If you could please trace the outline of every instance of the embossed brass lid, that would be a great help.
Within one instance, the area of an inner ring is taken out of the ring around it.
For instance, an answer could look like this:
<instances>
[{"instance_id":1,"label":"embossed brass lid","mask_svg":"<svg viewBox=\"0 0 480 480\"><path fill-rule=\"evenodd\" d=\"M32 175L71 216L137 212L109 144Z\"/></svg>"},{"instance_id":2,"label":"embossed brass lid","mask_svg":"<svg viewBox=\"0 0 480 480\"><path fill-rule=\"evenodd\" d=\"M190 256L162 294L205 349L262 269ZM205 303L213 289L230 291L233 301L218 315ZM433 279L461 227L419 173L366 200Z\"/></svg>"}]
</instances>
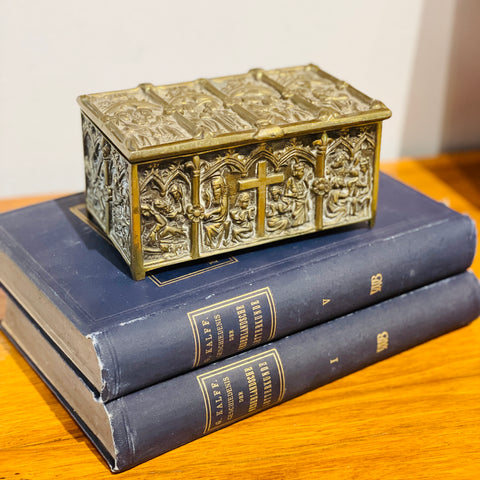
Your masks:
<instances>
[{"instance_id":1,"label":"embossed brass lid","mask_svg":"<svg viewBox=\"0 0 480 480\"><path fill-rule=\"evenodd\" d=\"M142 84L135 88L111 92L83 95L77 99L83 112L88 116L132 163L146 160L163 158L300 134L334 128L384 120L391 116L391 112L382 102L372 99L346 83L331 76L314 65L268 70L255 69L246 74L161 86Z\"/></svg>"}]
</instances>

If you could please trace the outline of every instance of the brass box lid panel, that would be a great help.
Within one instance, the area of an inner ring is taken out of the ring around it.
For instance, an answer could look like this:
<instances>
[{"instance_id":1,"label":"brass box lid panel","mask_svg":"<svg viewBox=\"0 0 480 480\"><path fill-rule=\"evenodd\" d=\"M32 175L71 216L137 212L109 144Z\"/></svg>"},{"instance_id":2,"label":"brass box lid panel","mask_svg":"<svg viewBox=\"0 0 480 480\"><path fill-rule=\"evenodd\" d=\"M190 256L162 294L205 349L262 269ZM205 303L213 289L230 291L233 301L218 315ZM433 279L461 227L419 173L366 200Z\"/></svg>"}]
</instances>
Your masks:
<instances>
[{"instance_id":1,"label":"brass box lid panel","mask_svg":"<svg viewBox=\"0 0 480 480\"><path fill-rule=\"evenodd\" d=\"M391 116L390 110L382 103L363 94L345 82L335 78L313 65L263 71L257 68L246 74L161 86L142 84L135 88L125 90L79 96L78 102L82 110L116 146L131 163L143 161L190 154L195 152L219 149L223 147L268 140L334 128L384 120Z\"/></svg>"}]
</instances>

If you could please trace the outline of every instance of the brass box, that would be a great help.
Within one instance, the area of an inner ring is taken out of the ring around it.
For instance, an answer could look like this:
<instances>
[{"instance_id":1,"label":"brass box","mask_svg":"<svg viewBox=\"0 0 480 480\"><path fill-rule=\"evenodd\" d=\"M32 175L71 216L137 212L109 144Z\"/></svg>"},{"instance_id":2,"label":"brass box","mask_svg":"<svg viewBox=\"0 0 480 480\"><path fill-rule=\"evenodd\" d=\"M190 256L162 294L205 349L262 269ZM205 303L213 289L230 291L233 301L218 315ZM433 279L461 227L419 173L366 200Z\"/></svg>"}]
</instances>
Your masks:
<instances>
[{"instance_id":1,"label":"brass box","mask_svg":"<svg viewBox=\"0 0 480 480\"><path fill-rule=\"evenodd\" d=\"M392 114L381 102L372 99L313 65L265 71L257 69L245 74L164 86L142 84L133 89L80 96L78 100L81 108L86 179L86 207L127 262L135 279L142 279L147 271L164 266L362 221L374 222L377 197L381 122Z\"/></svg>"}]
</instances>

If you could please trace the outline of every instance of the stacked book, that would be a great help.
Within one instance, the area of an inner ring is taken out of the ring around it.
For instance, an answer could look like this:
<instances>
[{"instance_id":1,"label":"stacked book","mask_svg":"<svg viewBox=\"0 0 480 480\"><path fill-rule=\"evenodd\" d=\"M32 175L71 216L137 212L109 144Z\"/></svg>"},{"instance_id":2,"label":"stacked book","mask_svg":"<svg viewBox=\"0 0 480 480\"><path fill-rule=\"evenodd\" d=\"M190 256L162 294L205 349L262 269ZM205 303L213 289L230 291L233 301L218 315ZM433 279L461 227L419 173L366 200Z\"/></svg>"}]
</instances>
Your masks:
<instances>
[{"instance_id":1,"label":"stacked book","mask_svg":"<svg viewBox=\"0 0 480 480\"><path fill-rule=\"evenodd\" d=\"M215 259L161 270L136 283L119 255L86 215L83 193L13 211L0 216L0 280L8 298L6 315L1 320L2 329L60 400L101 453L113 471L121 471L404 350L467 324L480 315L480 291L477 279L467 270L473 259L476 243L475 229L472 220L386 176L381 175L375 228L362 224Z\"/></svg>"}]
</instances>

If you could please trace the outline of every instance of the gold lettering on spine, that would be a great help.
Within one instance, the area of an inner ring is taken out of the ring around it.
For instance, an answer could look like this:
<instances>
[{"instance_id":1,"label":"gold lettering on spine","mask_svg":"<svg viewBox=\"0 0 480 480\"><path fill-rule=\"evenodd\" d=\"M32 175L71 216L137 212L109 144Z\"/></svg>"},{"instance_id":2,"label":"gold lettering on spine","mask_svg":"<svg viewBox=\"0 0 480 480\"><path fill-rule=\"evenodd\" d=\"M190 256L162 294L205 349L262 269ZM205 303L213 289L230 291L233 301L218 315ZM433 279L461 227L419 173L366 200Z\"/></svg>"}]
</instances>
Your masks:
<instances>
[{"instance_id":1,"label":"gold lettering on spine","mask_svg":"<svg viewBox=\"0 0 480 480\"><path fill-rule=\"evenodd\" d=\"M388 349L389 343L389 335L387 331L386 331L379 333L377 336L377 348L376 352L379 353L387 349Z\"/></svg>"},{"instance_id":2,"label":"gold lettering on spine","mask_svg":"<svg viewBox=\"0 0 480 480\"><path fill-rule=\"evenodd\" d=\"M221 317L218 313L214 317L216 327L217 331L217 356L219 357L223 355L224 343L224 331Z\"/></svg>"},{"instance_id":3,"label":"gold lettering on spine","mask_svg":"<svg viewBox=\"0 0 480 480\"><path fill-rule=\"evenodd\" d=\"M213 351L213 341L212 330L210 327L210 321L206 320L202 320L202 331L204 339L205 345L205 352L207 355L211 355Z\"/></svg>"},{"instance_id":4,"label":"gold lettering on spine","mask_svg":"<svg viewBox=\"0 0 480 480\"><path fill-rule=\"evenodd\" d=\"M276 331L276 312L274 300L271 292L268 286L245 294L187 313L191 325L194 338L195 352L193 367L221 357L225 354L226 340L230 343L234 341L238 332L239 340L235 351L240 351L252 346L272 339ZM228 318L222 317L224 311L226 315L236 315L238 328L232 329ZM204 332L202 322L206 320L211 321L212 332ZM206 338L205 333L212 334L212 338ZM217 346L215 349L215 336L217 340ZM253 330L253 338L249 333ZM226 328L228 333L224 333Z\"/></svg>"},{"instance_id":5,"label":"gold lettering on spine","mask_svg":"<svg viewBox=\"0 0 480 480\"><path fill-rule=\"evenodd\" d=\"M249 392L249 405L248 412L251 413L256 411L258 403L258 388L256 380L255 373L252 367L248 367L244 369L247 380Z\"/></svg>"},{"instance_id":6,"label":"gold lettering on spine","mask_svg":"<svg viewBox=\"0 0 480 480\"><path fill-rule=\"evenodd\" d=\"M282 401L285 393L285 376L283 366L277 350L273 348L262 353L248 357L236 362L230 363L223 367L207 371L197 377L204 401L205 411L205 423L204 434L246 417L262 409L273 405Z\"/></svg>"},{"instance_id":7,"label":"gold lettering on spine","mask_svg":"<svg viewBox=\"0 0 480 480\"><path fill-rule=\"evenodd\" d=\"M267 362L259 362L260 371L262 376L263 384L263 407L270 405L272 398L272 379L270 369Z\"/></svg>"},{"instance_id":8,"label":"gold lettering on spine","mask_svg":"<svg viewBox=\"0 0 480 480\"><path fill-rule=\"evenodd\" d=\"M227 377L223 378L223 380L227 396L227 421L231 421L233 419L234 413L234 399L233 390L230 379L227 375Z\"/></svg>"},{"instance_id":9,"label":"gold lettering on spine","mask_svg":"<svg viewBox=\"0 0 480 480\"><path fill-rule=\"evenodd\" d=\"M222 392L218 389L220 385L217 381L211 383L212 393L214 399L215 409L215 417L221 417L223 414L223 400L221 394Z\"/></svg>"},{"instance_id":10,"label":"gold lettering on spine","mask_svg":"<svg viewBox=\"0 0 480 480\"><path fill-rule=\"evenodd\" d=\"M261 306L259 300L256 300L250 303L254 317L253 316L254 322L254 336L253 345L260 343L263 335L263 316Z\"/></svg>"},{"instance_id":11,"label":"gold lettering on spine","mask_svg":"<svg viewBox=\"0 0 480 480\"><path fill-rule=\"evenodd\" d=\"M249 330L248 319L244 305L236 306L236 310L238 318L240 335L240 340L238 350L241 350L245 349L248 343L248 336Z\"/></svg>"},{"instance_id":12,"label":"gold lettering on spine","mask_svg":"<svg viewBox=\"0 0 480 480\"><path fill-rule=\"evenodd\" d=\"M372 295L380 292L382 288L383 284L383 277L381 273L372 276L371 279L371 284L370 295Z\"/></svg>"}]
</instances>

